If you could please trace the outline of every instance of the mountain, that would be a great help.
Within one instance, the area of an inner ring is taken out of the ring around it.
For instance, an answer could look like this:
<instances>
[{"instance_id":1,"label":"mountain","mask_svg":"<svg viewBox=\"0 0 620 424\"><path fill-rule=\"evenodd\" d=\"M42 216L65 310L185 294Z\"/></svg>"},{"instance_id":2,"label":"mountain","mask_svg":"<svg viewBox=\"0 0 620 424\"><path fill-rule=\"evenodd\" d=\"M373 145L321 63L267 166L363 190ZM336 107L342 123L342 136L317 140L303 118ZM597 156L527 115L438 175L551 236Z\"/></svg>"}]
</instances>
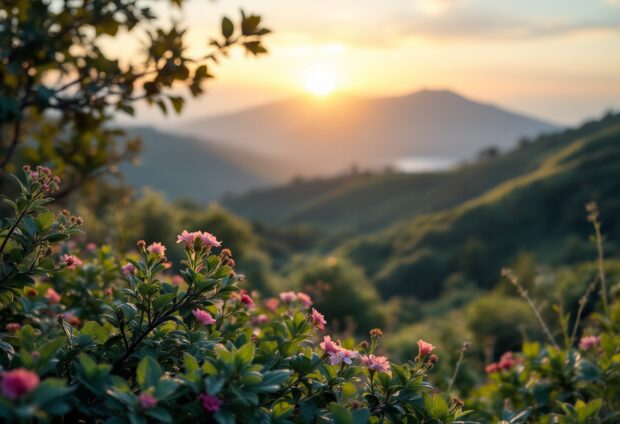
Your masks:
<instances>
[{"instance_id":1,"label":"mountain","mask_svg":"<svg viewBox=\"0 0 620 424\"><path fill-rule=\"evenodd\" d=\"M355 164L364 168L374 168L392 165L403 159L425 157L455 159L459 160L471 158L481 149L493 146L504 149L515 145L518 139L557 129L553 124L467 99L453 92L424 90L403 97L366 98L338 95L325 99L303 97L285 100L226 115L194 121L183 125L178 131L200 138L207 134L210 140L249 152L259 153L290 164L291 175L334 175Z\"/></svg>"},{"instance_id":2,"label":"mountain","mask_svg":"<svg viewBox=\"0 0 620 424\"><path fill-rule=\"evenodd\" d=\"M585 204L595 200L600 208L607 257L620 253L620 224L616 218L620 213L620 115L609 115L600 121L588 124L579 129L541 138L531 145L523 147L524 158L535 166L454 207L426 214L419 214L372 235L365 235L344 242L337 250L364 269L384 296L414 296L426 299L436 297L449 282L457 280L485 288L492 287L498 280L501 268L512 265L522 252L529 252L539 264L561 265L589 261L597 256L594 247L587 239L593 233L592 224L586 221Z\"/></svg>"},{"instance_id":3,"label":"mountain","mask_svg":"<svg viewBox=\"0 0 620 424\"><path fill-rule=\"evenodd\" d=\"M231 192L239 193L249 189L270 185L275 181L263 167L276 167L277 165L257 155L238 151L191 137L166 133L146 127L128 129L130 135L139 136L142 140L143 148L138 165L125 164L120 167L126 181L137 188L149 187L161 192L171 199L186 197L205 202L215 200Z\"/></svg>"},{"instance_id":4,"label":"mountain","mask_svg":"<svg viewBox=\"0 0 620 424\"><path fill-rule=\"evenodd\" d=\"M521 144L509 152L448 171L426 174L370 173L312 180L270 189L262 189L224 201L226 207L247 217L283 228L290 224L308 224L323 231L321 250L335 257L345 257L360 267L384 297L407 296L430 299L440 295L444 287L457 281L487 289L497 283L501 268L512 264L522 252L531 252L540 264L572 264L596 257L593 247L587 240L593 229L585 218L584 204L595 200L600 206L607 255L620 253L620 224L616 218L620 213L620 115L609 114L602 119L585 124L578 128L545 135Z\"/></svg>"}]
</instances>

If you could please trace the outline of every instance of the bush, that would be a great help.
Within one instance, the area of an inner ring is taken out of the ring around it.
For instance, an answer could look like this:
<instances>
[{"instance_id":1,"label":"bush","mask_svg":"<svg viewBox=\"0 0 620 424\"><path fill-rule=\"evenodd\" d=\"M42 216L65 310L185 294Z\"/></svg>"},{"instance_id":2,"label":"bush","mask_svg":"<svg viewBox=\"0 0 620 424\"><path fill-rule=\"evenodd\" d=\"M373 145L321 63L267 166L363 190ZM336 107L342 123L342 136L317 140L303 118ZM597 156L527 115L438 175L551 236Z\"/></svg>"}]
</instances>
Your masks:
<instances>
[{"instance_id":1,"label":"bush","mask_svg":"<svg viewBox=\"0 0 620 424\"><path fill-rule=\"evenodd\" d=\"M137 242L137 255L122 260L112 248L88 246L87 252L69 252L68 237L77 231L82 219L64 213L57 215L47 210L48 194L56 189L58 181L45 167L27 171L19 199L6 201L14 210L14 218L2 219L0 257L0 288L3 304L1 322L8 332L0 334L0 362L2 369L0 388L0 415L6 422L31 422L36 421L130 423L163 422L308 422L453 422L465 414L460 401L449 404L441 394L433 393L426 375L436 361L432 345L420 340L417 358L400 365L376 355L382 334L374 329L369 340L356 346L337 342L322 333L326 322L307 295L283 293L279 302L271 299L262 306L240 287L244 277L235 273L230 252L210 232L183 232L177 237L185 256L180 265L180 276L172 277L164 244Z\"/></svg>"}]
</instances>

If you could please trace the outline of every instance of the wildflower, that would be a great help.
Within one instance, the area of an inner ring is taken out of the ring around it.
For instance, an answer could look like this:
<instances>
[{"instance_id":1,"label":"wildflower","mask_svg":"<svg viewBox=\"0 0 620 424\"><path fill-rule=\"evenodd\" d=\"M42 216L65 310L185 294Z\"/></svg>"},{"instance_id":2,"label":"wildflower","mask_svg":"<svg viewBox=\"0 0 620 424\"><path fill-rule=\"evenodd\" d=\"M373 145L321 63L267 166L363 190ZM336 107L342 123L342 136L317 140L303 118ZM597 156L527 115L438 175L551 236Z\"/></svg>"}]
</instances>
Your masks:
<instances>
[{"instance_id":1,"label":"wildflower","mask_svg":"<svg viewBox=\"0 0 620 424\"><path fill-rule=\"evenodd\" d=\"M140 393L139 398L140 404L142 409L146 410L156 406L157 404L157 399L153 397L153 396L147 393Z\"/></svg>"},{"instance_id":2,"label":"wildflower","mask_svg":"<svg viewBox=\"0 0 620 424\"><path fill-rule=\"evenodd\" d=\"M492 364L488 364L485 368L485 372L489 374L494 373L498 371L498 364L496 363L490 363Z\"/></svg>"},{"instance_id":3,"label":"wildflower","mask_svg":"<svg viewBox=\"0 0 620 424\"><path fill-rule=\"evenodd\" d=\"M320 343L320 347L324 350L326 354L337 353L340 348L339 344L333 341L332 341L330 336L324 336L323 340L324 341Z\"/></svg>"},{"instance_id":4,"label":"wildflower","mask_svg":"<svg viewBox=\"0 0 620 424\"><path fill-rule=\"evenodd\" d=\"M173 285L178 286L182 284L184 281L183 277L179 275L174 275L171 279L172 286Z\"/></svg>"},{"instance_id":5,"label":"wildflower","mask_svg":"<svg viewBox=\"0 0 620 424\"><path fill-rule=\"evenodd\" d=\"M285 303L290 303L294 302L297 298L297 296L294 292L290 291L286 292L282 292L279 296L281 300Z\"/></svg>"},{"instance_id":6,"label":"wildflower","mask_svg":"<svg viewBox=\"0 0 620 424\"><path fill-rule=\"evenodd\" d=\"M147 251L150 253L154 254L159 257L163 257L165 255L166 247L162 244L158 242L154 242L147 247Z\"/></svg>"},{"instance_id":7,"label":"wildflower","mask_svg":"<svg viewBox=\"0 0 620 424\"><path fill-rule=\"evenodd\" d=\"M581 338L579 345L582 350L590 350L595 347L599 345L601 340L600 336L585 336Z\"/></svg>"},{"instance_id":8,"label":"wildflower","mask_svg":"<svg viewBox=\"0 0 620 424\"><path fill-rule=\"evenodd\" d=\"M11 333L15 333L19 331L21 329L21 325L18 323L7 323L5 327L8 332Z\"/></svg>"},{"instance_id":9,"label":"wildflower","mask_svg":"<svg viewBox=\"0 0 620 424\"><path fill-rule=\"evenodd\" d=\"M321 330L325 329L326 319L325 321L324 315L320 313L314 308L312 308L312 314L311 316L312 320L312 324L317 328Z\"/></svg>"},{"instance_id":10,"label":"wildflower","mask_svg":"<svg viewBox=\"0 0 620 424\"><path fill-rule=\"evenodd\" d=\"M419 339L417 343L419 351L418 358L424 358L430 354L433 350L435 347L431 344L421 339Z\"/></svg>"},{"instance_id":11,"label":"wildflower","mask_svg":"<svg viewBox=\"0 0 620 424\"><path fill-rule=\"evenodd\" d=\"M371 329L369 335L374 338L378 338L383 336L382 330L378 328L373 328L375 329Z\"/></svg>"},{"instance_id":12,"label":"wildflower","mask_svg":"<svg viewBox=\"0 0 620 424\"><path fill-rule=\"evenodd\" d=\"M146 244L144 240L139 240L137 243L137 247L141 250L145 248Z\"/></svg>"},{"instance_id":13,"label":"wildflower","mask_svg":"<svg viewBox=\"0 0 620 424\"><path fill-rule=\"evenodd\" d=\"M204 325L210 325L215 323L216 321L209 312L202 310L198 309L194 309L192 313L198 321Z\"/></svg>"},{"instance_id":14,"label":"wildflower","mask_svg":"<svg viewBox=\"0 0 620 424\"><path fill-rule=\"evenodd\" d=\"M439 358L437 355L433 354L431 354L428 358L428 363L432 365L436 364L438 362Z\"/></svg>"},{"instance_id":15,"label":"wildflower","mask_svg":"<svg viewBox=\"0 0 620 424\"><path fill-rule=\"evenodd\" d=\"M131 263L127 263L121 267L121 272L123 275L127 275L135 273L136 269L136 267Z\"/></svg>"},{"instance_id":16,"label":"wildflower","mask_svg":"<svg viewBox=\"0 0 620 424\"><path fill-rule=\"evenodd\" d=\"M40 380L37 374L24 368L19 368L14 370L3 373L2 377L2 381L0 384L0 391L2 395L10 399L14 400L24 395L29 393L38 387Z\"/></svg>"},{"instance_id":17,"label":"wildflower","mask_svg":"<svg viewBox=\"0 0 620 424\"><path fill-rule=\"evenodd\" d=\"M388 373L390 372L390 364L386 356L375 356L375 354L363 355L359 358L362 365L371 370Z\"/></svg>"},{"instance_id":18,"label":"wildflower","mask_svg":"<svg viewBox=\"0 0 620 424\"><path fill-rule=\"evenodd\" d=\"M497 366L498 370L509 370L513 368L517 363L517 362L512 352L508 351L503 354L500 358L500 360L497 364Z\"/></svg>"},{"instance_id":19,"label":"wildflower","mask_svg":"<svg viewBox=\"0 0 620 424\"><path fill-rule=\"evenodd\" d=\"M73 255L68 255L66 254L60 257L61 261L67 269L74 270L77 268L75 267L82 265L82 261L80 259Z\"/></svg>"},{"instance_id":20,"label":"wildflower","mask_svg":"<svg viewBox=\"0 0 620 424\"><path fill-rule=\"evenodd\" d=\"M183 230L181 234L177 236L177 244L182 243L187 247L192 247L199 234L198 232L191 232L191 233L186 230Z\"/></svg>"},{"instance_id":21,"label":"wildflower","mask_svg":"<svg viewBox=\"0 0 620 424\"><path fill-rule=\"evenodd\" d=\"M206 232L200 232L198 236L202 242L206 247L219 247L221 246L221 242L217 240L215 236L213 234Z\"/></svg>"},{"instance_id":22,"label":"wildflower","mask_svg":"<svg viewBox=\"0 0 620 424\"><path fill-rule=\"evenodd\" d=\"M44 297L52 304L56 304L60 302L61 298L61 296L52 288L48 288L46 293Z\"/></svg>"},{"instance_id":23,"label":"wildflower","mask_svg":"<svg viewBox=\"0 0 620 424\"><path fill-rule=\"evenodd\" d=\"M344 363L344 364L351 365L353 359L357 358L360 354L356 351L347 349L340 347L338 351L330 354L330 361L331 365L336 365Z\"/></svg>"},{"instance_id":24,"label":"wildflower","mask_svg":"<svg viewBox=\"0 0 620 424\"><path fill-rule=\"evenodd\" d=\"M275 298L268 298L270 299L266 299L264 303L265 308L266 308L272 312L275 312L278 307L279 303L279 301Z\"/></svg>"},{"instance_id":25,"label":"wildflower","mask_svg":"<svg viewBox=\"0 0 620 424\"><path fill-rule=\"evenodd\" d=\"M259 315L252 318L251 320L251 324L255 326L259 325L263 325L268 322L268 316L265 314L259 314Z\"/></svg>"},{"instance_id":26,"label":"wildflower","mask_svg":"<svg viewBox=\"0 0 620 424\"><path fill-rule=\"evenodd\" d=\"M299 301L303 304L306 309L311 307L313 304L311 297L307 294L303 292L297 292L296 296Z\"/></svg>"},{"instance_id":27,"label":"wildflower","mask_svg":"<svg viewBox=\"0 0 620 424\"><path fill-rule=\"evenodd\" d=\"M89 242L86 246L86 250L91 253L95 252L97 248L97 245L95 243L91 242Z\"/></svg>"},{"instance_id":28,"label":"wildflower","mask_svg":"<svg viewBox=\"0 0 620 424\"><path fill-rule=\"evenodd\" d=\"M207 411L213 413L218 411L223 403L220 399L215 396L204 394L199 395L199 399L202 403L203 408Z\"/></svg>"},{"instance_id":29,"label":"wildflower","mask_svg":"<svg viewBox=\"0 0 620 424\"><path fill-rule=\"evenodd\" d=\"M247 293L243 292L242 291L240 299L242 304L247 305L245 306L250 307L254 305L254 301Z\"/></svg>"}]
</instances>

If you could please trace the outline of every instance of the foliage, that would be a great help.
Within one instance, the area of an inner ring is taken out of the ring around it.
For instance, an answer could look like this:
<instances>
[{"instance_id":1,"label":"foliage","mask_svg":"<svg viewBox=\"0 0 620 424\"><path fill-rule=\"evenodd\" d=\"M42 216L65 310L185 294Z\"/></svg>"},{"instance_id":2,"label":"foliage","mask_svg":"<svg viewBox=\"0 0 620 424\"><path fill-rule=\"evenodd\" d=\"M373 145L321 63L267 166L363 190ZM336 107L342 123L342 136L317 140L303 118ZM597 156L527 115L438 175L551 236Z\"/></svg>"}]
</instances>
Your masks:
<instances>
[{"instance_id":1,"label":"foliage","mask_svg":"<svg viewBox=\"0 0 620 424\"><path fill-rule=\"evenodd\" d=\"M30 261L25 253L44 236L51 250L46 257L55 266L28 268L34 288L13 289L16 301L3 304L1 320L8 332L0 334L0 363L3 367L0 385L0 417L9 422L39 421L129 423L164 422L323 422L346 423L383 422L455 422L465 415L460 401L449 403L427 382L427 374L437 360L431 345L420 340L418 356L402 364L390 363L385 357L376 355L382 335L381 330L370 331L370 340L361 343L356 351L350 341L340 344L321 334L326 322L307 295L282 293L280 301L271 300L263 305L239 287L244 277L234 272L231 254L211 233L184 231L177 237L186 257L181 261L180 278L171 278L164 244L138 242L136 255L122 260L114 250L89 246L79 257L68 255L56 258L61 239L47 237L53 227L58 232L66 217L48 215L51 226L32 232L12 221L7 224L14 231L3 231L3 240L24 240L17 249L21 254L2 255L2 265L21 270ZM39 181L27 175L21 197L36 200L36 218L46 214ZM17 206L17 213L23 214L23 206Z\"/></svg>"},{"instance_id":2,"label":"foliage","mask_svg":"<svg viewBox=\"0 0 620 424\"><path fill-rule=\"evenodd\" d=\"M143 101L157 106L165 113L170 110L180 113L184 104L184 97L178 94L177 85L187 85L192 96L203 94L205 82L213 78L212 67L236 45L241 45L249 53L255 55L267 53L261 39L271 31L262 26L261 16L241 12L238 24L225 17L221 20L221 35L209 41L202 52L190 57L185 39L186 31L177 23L166 24L153 1L118 0L53 2L42 0L3 0L0 4L0 125L10 135L0 157L0 169L4 170L13 160L18 147L22 145L22 156L26 161L54 163L68 181L57 197L61 197L103 172L115 170L114 165L135 155L138 149L137 141L124 136L124 132L110 125L111 118L118 112L133 116L136 102ZM106 47L113 43L130 43L135 40L142 43L142 48L130 56L114 56ZM183 0L171 0L170 7L183 7Z\"/></svg>"}]
</instances>

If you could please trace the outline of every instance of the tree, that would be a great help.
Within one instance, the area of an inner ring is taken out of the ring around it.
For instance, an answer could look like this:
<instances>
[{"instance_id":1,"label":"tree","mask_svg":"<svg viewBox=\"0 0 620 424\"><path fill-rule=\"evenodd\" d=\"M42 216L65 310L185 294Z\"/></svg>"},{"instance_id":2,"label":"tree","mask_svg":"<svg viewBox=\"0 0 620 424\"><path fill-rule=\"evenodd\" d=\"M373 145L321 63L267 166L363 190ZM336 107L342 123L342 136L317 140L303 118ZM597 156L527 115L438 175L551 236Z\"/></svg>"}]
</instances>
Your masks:
<instances>
[{"instance_id":1,"label":"tree","mask_svg":"<svg viewBox=\"0 0 620 424\"><path fill-rule=\"evenodd\" d=\"M222 18L220 35L206 43L204 53L196 57L189 56L184 38L186 31L177 24L164 25L150 5L155 1L115 0L67 0L60 2L41 0L0 0L0 170L14 170L17 152L30 163L46 162L54 165L67 183L65 189L56 196L62 197L93 177L114 170L117 163L132 157L139 152L139 141L127 138L124 132L110 125L112 118L118 113L133 115L136 102L143 100L167 113L170 109L180 114L185 100L172 89L181 84L188 85L190 96L203 94L205 82L212 78L211 67L235 45L241 45L249 54L258 55L268 52L261 41L270 31L262 26L260 16L242 14L237 26L227 17ZM142 49L130 60L126 61L105 52L101 44L106 40L120 40L121 33L144 40ZM170 7L183 7L183 0L170 0Z\"/></svg>"}]
</instances>

